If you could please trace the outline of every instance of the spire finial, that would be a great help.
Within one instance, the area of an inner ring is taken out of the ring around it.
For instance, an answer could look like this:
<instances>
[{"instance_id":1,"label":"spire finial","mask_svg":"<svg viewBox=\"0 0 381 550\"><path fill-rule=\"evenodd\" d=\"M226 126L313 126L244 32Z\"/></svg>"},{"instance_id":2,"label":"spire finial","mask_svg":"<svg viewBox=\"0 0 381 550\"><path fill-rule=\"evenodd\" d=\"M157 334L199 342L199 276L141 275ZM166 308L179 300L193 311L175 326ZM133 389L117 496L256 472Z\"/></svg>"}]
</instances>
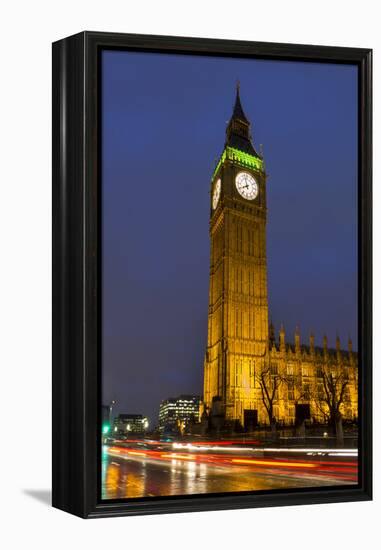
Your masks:
<instances>
[{"instance_id":1,"label":"spire finial","mask_svg":"<svg viewBox=\"0 0 381 550\"><path fill-rule=\"evenodd\" d=\"M310 353L313 354L314 352L314 334L312 330L311 329L309 338L310 342Z\"/></svg>"},{"instance_id":2,"label":"spire finial","mask_svg":"<svg viewBox=\"0 0 381 550\"><path fill-rule=\"evenodd\" d=\"M338 332L336 332L336 350L339 351L340 349L340 338Z\"/></svg>"},{"instance_id":3,"label":"spire finial","mask_svg":"<svg viewBox=\"0 0 381 550\"><path fill-rule=\"evenodd\" d=\"M295 343L295 350L298 354L301 350L300 343L300 334L299 325L296 325L294 337Z\"/></svg>"},{"instance_id":4,"label":"spire finial","mask_svg":"<svg viewBox=\"0 0 381 550\"><path fill-rule=\"evenodd\" d=\"M240 82L241 81L237 80L236 85L236 92L235 103L234 103L232 119L238 119L242 122L249 127L250 123L243 111L240 98Z\"/></svg>"},{"instance_id":5,"label":"spire finial","mask_svg":"<svg viewBox=\"0 0 381 550\"><path fill-rule=\"evenodd\" d=\"M348 344L348 349L351 354L352 352L352 348L353 350L352 344L352 340L350 335L349 333Z\"/></svg>"},{"instance_id":6,"label":"spire finial","mask_svg":"<svg viewBox=\"0 0 381 550\"><path fill-rule=\"evenodd\" d=\"M280 330L279 333L280 351L284 351L286 350L285 333L284 327L282 321Z\"/></svg>"},{"instance_id":7,"label":"spire finial","mask_svg":"<svg viewBox=\"0 0 381 550\"><path fill-rule=\"evenodd\" d=\"M236 91L232 115L228 123L226 130L226 137L225 146L231 147L239 150L252 156L259 157L259 156L254 147L250 130L251 125L249 120L246 116L242 107L240 96L240 82L237 78L235 85Z\"/></svg>"},{"instance_id":8,"label":"spire finial","mask_svg":"<svg viewBox=\"0 0 381 550\"><path fill-rule=\"evenodd\" d=\"M328 341L327 336L325 333L323 336L323 348L325 353L329 352L328 351Z\"/></svg>"}]
</instances>

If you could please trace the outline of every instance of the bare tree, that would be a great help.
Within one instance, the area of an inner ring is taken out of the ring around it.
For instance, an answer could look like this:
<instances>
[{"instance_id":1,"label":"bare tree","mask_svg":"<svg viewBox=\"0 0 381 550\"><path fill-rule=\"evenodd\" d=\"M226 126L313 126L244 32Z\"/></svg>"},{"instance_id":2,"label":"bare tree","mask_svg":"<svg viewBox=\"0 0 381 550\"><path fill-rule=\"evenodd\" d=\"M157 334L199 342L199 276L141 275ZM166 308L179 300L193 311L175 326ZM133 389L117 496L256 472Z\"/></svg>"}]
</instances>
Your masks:
<instances>
[{"instance_id":1,"label":"bare tree","mask_svg":"<svg viewBox=\"0 0 381 550\"><path fill-rule=\"evenodd\" d=\"M289 384L291 381L293 385L294 395L293 400L296 407L301 401L309 401L311 397L310 383L303 383L303 378L301 374L288 377Z\"/></svg>"},{"instance_id":2,"label":"bare tree","mask_svg":"<svg viewBox=\"0 0 381 550\"><path fill-rule=\"evenodd\" d=\"M285 380L278 371L277 365L266 365L256 374L256 378L261 390L262 401L267 413L270 426L273 433L276 433L276 420L274 412L274 406L279 400L279 389Z\"/></svg>"},{"instance_id":3,"label":"bare tree","mask_svg":"<svg viewBox=\"0 0 381 550\"><path fill-rule=\"evenodd\" d=\"M303 378L300 371L300 373L296 375L292 374L287 376L287 385L288 397L287 395L288 402L292 402L294 405L294 410L296 415L297 404L298 406L301 402L310 401L311 397L310 385L306 383L303 383ZM296 433L299 436L305 437L305 422L304 418L301 422L297 422L297 417L295 420Z\"/></svg>"},{"instance_id":4,"label":"bare tree","mask_svg":"<svg viewBox=\"0 0 381 550\"><path fill-rule=\"evenodd\" d=\"M314 393L314 400L318 409L326 420L332 427L338 442L343 443L343 430L341 409L345 399L347 388L349 384L349 375L346 367L332 365L326 366L320 367L317 379L317 387Z\"/></svg>"}]
</instances>

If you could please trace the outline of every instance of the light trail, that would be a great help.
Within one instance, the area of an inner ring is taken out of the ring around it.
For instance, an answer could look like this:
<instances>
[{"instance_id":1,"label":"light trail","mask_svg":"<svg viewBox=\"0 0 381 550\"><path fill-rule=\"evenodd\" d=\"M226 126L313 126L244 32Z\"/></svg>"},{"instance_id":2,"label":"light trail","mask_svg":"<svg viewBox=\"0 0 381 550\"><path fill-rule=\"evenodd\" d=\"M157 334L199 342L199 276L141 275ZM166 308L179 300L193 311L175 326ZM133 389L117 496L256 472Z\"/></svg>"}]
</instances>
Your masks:
<instances>
[{"instance_id":1,"label":"light trail","mask_svg":"<svg viewBox=\"0 0 381 550\"><path fill-rule=\"evenodd\" d=\"M248 464L261 465L275 467L301 468L314 468L318 467L318 464L307 463L297 462L290 462L272 461L268 461L252 459L232 459L232 463Z\"/></svg>"},{"instance_id":2,"label":"light trail","mask_svg":"<svg viewBox=\"0 0 381 550\"><path fill-rule=\"evenodd\" d=\"M128 451L127 450L128 454L132 455L143 456L147 456L147 453L138 451Z\"/></svg>"},{"instance_id":3,"label":"light trail","mask_svg":"<svg viewBox=\"0 0 381 550\"><path fill-rule=\"evenodd\" d=\"M297 460L280 460L279 452L275 458L270 458L261 457L257 458L237 455L204 453L182 453L150 449L143 451L121 447L108 447L107 454L128 460L135 460L150 461L156 463L171 461L185 462L189 464L193 463L195 467L200 467L203 465L213 467L222 467L227 470L231 470L232 474L238 467L244 467L254 472L268 468L273 471L277 469L288 471L288 475L292 475L292 470L299 470L299 476L305 476L304 470L312 471L319 476L325 476L330 475L334 477L355 481L357 478L357 461L349 458L347 462L339 461L334 461L327 459L327 455L318 457L314 460L312 458L307 461ZM291 449L291 453L295 450Z\"/></svg>"},{"instance_id":4,"label":"light trail","mask_svg":"<svg viewBox=\"0 0 381 550\"><path fill-rule=\"evenodd\" d=\"M358 457L358 449L339 449L329 448L325 449L319 448L294 448L284 447L280 448L268 447L228 447L224 442L224 446L214 445L206 445L205 443L199 444L189 443L185 444L181 443L173 443L172 446L175 449L186 449L191 451L196 450L230 451L237 452L258 452L281 453L293 453L297 454L302 453L310 455L316 454L321 455L338 456Z\"/></svg>"},{"instance_id":5,"label":"light trail","mask_svg":"<svg viewBox=\"0 0 381 550\"><path fill-rule=\"evenodd\" d=\"M175 453L161 453L161 455L160 455L162 458L177 459L183 460L194 461L196 460L196 456L192 456L182 455Z\"/></svg>"}]
</instances>

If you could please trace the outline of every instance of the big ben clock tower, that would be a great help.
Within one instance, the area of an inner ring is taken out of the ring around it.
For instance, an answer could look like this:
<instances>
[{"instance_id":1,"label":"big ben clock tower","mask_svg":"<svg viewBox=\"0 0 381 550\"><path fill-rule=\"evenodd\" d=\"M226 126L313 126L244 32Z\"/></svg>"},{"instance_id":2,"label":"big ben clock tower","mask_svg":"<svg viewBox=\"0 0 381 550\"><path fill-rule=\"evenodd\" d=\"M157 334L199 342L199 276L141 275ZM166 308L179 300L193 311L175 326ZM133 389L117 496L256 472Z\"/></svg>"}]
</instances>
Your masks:
<instances>
[{"instance_id":1,"label":"big ben clock tower","mask_svg":"<svg viewBox=\"0 0 381 550\"><path fill-rule=\"evenodd\" d=\"M233 113L226 130L225 146L211 179L210 229L210 273L207 347L204 368L204 403L212 411L216 409L229 421L238 421L243 425L255 425L260 406L260 397L256 383L256 374L268 359L268 306L267 283L266 232L266 177L262 157L256 152L252 140L249 121L245 115L241 104L238 84Z\"/></svg>"}]
</instances>

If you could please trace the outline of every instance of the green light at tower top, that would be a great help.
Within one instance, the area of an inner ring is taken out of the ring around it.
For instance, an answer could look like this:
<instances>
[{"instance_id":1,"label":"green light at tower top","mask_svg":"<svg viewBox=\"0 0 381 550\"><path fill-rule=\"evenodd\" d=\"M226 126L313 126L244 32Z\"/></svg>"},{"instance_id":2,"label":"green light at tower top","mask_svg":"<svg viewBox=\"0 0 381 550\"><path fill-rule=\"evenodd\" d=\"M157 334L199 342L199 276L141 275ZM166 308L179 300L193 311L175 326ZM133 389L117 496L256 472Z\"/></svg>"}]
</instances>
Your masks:
<instances>
[{"instance_id":1,"label":"green light at tower top","mask_svg":"<svg viewBox=\"0 0 381 550\"><path fill-rule=\"evenodd\" d=\"M243 166L244 167L263 171L263 159L229 146L226 146L216 166L212 176L212 180L213 180L219 169L226 159L227 159Z\"/></svg>"}]
</instances>

